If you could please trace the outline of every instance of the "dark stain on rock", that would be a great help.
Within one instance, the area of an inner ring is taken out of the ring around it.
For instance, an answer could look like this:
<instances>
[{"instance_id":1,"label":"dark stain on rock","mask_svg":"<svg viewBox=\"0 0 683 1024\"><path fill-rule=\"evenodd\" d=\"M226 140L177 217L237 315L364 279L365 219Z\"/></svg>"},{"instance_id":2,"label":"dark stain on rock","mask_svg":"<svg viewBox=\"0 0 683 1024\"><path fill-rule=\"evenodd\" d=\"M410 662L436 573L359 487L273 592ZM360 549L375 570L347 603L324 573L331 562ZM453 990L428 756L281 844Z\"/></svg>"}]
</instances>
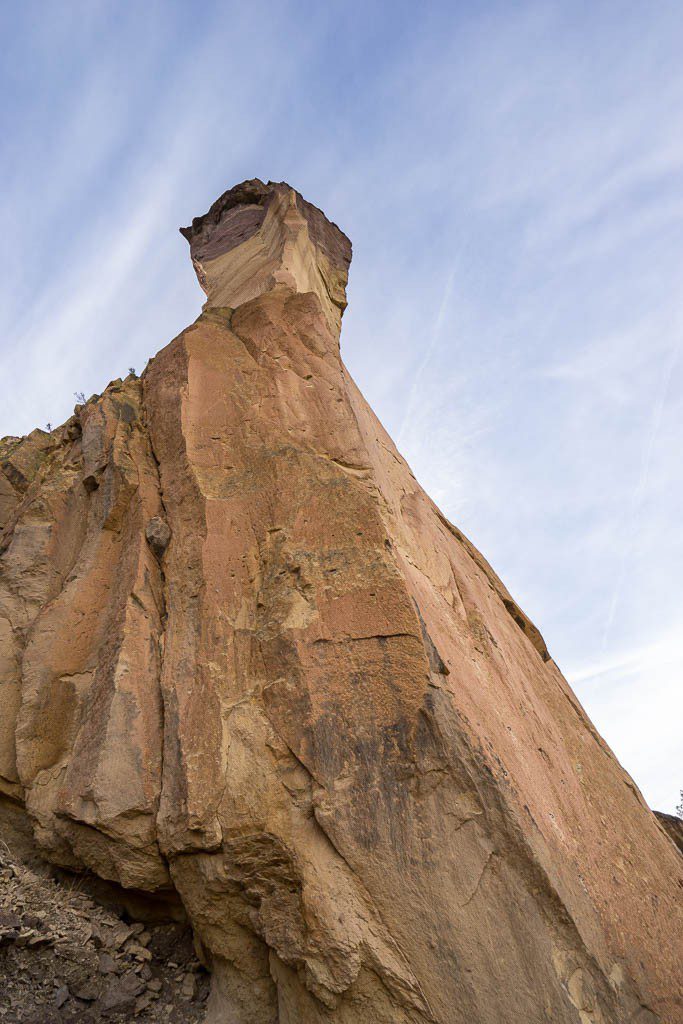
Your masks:
<instances>
[{"instance_id":1,"label":"dark stain on rock","mask_svg":"<svg viewBox=\"0 0 683 1024\"><path fill-rule=\"evenodd\" d=\"M419 607L416 601L413 599L420 625L424 645L427 655L431 672L438 674L446 675L450 674L449 670L438 651L428 631Z\"/></svg>"}]
</instances>

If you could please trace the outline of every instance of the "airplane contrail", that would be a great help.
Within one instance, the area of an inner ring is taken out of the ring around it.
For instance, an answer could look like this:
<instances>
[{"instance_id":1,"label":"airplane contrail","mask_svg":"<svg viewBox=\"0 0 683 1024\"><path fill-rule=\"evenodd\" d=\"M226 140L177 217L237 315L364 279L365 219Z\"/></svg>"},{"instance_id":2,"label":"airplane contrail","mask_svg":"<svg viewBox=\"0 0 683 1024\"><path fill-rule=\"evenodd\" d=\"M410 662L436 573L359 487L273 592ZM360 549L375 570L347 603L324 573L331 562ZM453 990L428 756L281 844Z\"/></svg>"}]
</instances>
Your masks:
<instances>
[{"instance_id":1,"label":"airplane contrail","mask_svg":"<svg viewBox=\"0 0 683 1024\"><path fill-rule=\"evenodd\" d=\"M406 426L411 419L413 413L420 384L424 371L431 358L442 328L452 291L455 278L455 266L453 266L447 278L438 311L435 319L431 337L422 359L417 367L409 393L403 418L397 434L397 446L400 446Z\"/></svg>"},{"instance_id":2,"label":"airplane contrail","mask_svg":"<svg viewBox=\"0 0 683 1024\"><path fill-rule=\"evenodd\" d=\"M682 334L678 338L672 347L668 362L664 365L658 393L653 408L650 431L642 459L640 476L632 494L628 519L628 531L627 540L623 550L618 573L604 628L602 642L602 651L606 649L608 637L614 622L628 562L633 548L633 540L637 531L643 497L647 486L655 441L660 429L671 380L680 352Z\"/></svg>"}]
</instances>

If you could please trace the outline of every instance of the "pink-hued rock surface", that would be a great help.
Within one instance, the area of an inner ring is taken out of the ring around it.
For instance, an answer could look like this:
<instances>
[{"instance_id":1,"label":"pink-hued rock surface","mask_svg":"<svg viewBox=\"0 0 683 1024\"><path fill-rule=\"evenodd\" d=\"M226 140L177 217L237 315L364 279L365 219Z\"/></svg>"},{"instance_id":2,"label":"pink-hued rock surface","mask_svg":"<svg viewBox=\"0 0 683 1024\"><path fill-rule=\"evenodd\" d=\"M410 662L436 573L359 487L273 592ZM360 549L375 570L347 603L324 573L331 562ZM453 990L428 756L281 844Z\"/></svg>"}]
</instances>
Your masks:
<instances>
[{"instance_id":1,"label":"pink-hued rock surface","mask_svg":"<svg viewBox=\"0 0 683 1024\"><path fill-rule=\"evenodd\" d=\"M25 808L42 857L66 869L87 870L124 888L181 898L213 982L206 1020L222 1024L560 1024L675 1024L683 1020L681 981L683 859L579 704L535 629L482 556L430 500L357 389L340 359L339 338L352 247L342 232L289 186L254 180L229 190L184 232L207 301L199 318L151 360L142 376L115 381L58 429L0 441L0 792Z\"/></svg>"}]
</instances>

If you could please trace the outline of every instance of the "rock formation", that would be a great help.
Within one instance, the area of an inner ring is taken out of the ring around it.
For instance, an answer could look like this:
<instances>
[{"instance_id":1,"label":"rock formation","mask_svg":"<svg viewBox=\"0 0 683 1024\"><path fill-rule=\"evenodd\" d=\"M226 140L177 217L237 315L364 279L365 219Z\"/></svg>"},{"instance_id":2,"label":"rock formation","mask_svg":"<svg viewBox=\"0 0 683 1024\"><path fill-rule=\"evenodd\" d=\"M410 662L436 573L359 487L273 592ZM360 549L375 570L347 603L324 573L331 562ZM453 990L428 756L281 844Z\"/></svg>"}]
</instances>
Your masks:
<instances>
[{"instance_id":1,"label":"rock formation","mask_svg":"<svg viewBox=\"0 0 683 1024\"><path fill-rule=\"evenodd\" d=\"M683 819L679 817L660 812L655 812L657 819L671 838L679 850L683 853Z\"/></svg>"},{"instance_id":2,"label":"rock formation","mask_svg":"<svg viewBox=\"0 0 683 1024\"><path fill-rule=\"evenodd\" d=\"M61 867L89 871L135 891L179 893L212 978L208 1020L229 1024L531 1024L653 1024L683 1020L680 980L682 857L584 713L533 626L481 555L432 503L361 396L340 359L338 340L352 246L339 229L287 185L250 181L232 188L184 232L207 301L198 320L151 360L142 377L115 381L58 429L0 442L0 786L7 799L24 805L42 855Z\"/></svg>"}]
</instances>

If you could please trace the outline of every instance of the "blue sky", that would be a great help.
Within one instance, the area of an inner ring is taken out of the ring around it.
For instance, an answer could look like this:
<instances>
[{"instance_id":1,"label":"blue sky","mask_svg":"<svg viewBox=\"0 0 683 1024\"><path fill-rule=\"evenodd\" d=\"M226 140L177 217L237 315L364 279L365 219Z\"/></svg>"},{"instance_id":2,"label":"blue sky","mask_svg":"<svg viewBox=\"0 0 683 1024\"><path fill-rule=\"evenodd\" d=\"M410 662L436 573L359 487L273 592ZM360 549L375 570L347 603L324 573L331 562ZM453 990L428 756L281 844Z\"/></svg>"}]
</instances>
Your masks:
<instances>
[{"instance_id":1,"label":"blue sky","mask_svg":"<svg viewBox=\"0 0 683 1024\"><path fill-rule=\"evenodd\" d=\"M683 7L677 2L359 3L72 2L1 5L3 52L0 82L2 265L0 277L0 436L67 419L77 390L91 394L147 359L197 316L202 300L178 227L204 211L224 189L247 177L288 181L339 223L355 244L342 344L344 360L427 490L482 550L537 625L594 721L652 805L672 812L683 784L683 531L683 344Z\"/></svg>"}]
</instances>

